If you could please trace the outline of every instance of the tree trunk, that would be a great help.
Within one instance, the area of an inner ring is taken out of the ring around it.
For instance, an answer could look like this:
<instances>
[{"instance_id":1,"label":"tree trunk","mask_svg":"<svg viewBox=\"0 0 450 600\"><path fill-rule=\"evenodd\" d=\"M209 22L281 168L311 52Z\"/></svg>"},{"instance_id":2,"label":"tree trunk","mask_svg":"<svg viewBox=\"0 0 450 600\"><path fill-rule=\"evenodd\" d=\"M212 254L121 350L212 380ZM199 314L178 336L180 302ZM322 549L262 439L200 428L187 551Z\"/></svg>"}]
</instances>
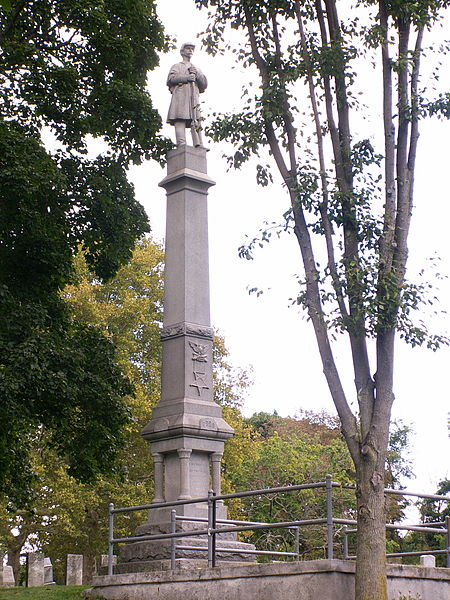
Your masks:
<instances>
[{"instance_id":1,"label":"tree trunk","mask_svg":"<svg viewBox=\"0 0 450 600\"><path fill-rule=\"evenodd\" d=\"M20 557L22 546L19 547L16 545L12 546L8 546L7 549L8 560L7 563L8 565L12 566L14 575L15 582L16 586L19 585L20 571Z\"/></svg>"},{"instance_id":2,"label":"tree trunk","mask_svg":"<svg viewBox=\"0 0 450 600\"><path fill-rule=\"evenodd\" d=\"M358 508L357 527L357 548L355 590L355 597L359 600L387 600L386 555L385 506L383 465L379 464L380 460L371 456L372 452L363 454L357 469L357 504Z\"/></svg>"}]
</instances>

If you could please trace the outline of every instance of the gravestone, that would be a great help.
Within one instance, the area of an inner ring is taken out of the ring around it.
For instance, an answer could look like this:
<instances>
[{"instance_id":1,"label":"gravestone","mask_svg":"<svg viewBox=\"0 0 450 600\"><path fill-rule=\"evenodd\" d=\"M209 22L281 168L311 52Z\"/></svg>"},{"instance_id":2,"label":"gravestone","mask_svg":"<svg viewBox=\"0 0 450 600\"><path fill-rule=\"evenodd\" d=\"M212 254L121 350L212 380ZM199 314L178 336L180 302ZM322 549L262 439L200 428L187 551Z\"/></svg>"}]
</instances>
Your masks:
<instances>
[{"instance_id":1,"label":"gravestone","mask_svg":"<svg viewBox=\"0 0 450 600\"><path fill-rule=\"evenodd\" d=\"M3 567L3 575L2 586L5 587L14 587L15 585L15 580L14 575L13 568L11 565L7 565Z\"/></svg>"},{"instance_id":2,"label":"gravestone","mask_svg":"<svg viewBox=\"0 0 450 600\"><path fill-rule=\"evenodd\" d=\"M44 554L37 552L33 553L28 553L27 558L27 587L38 587L44 585Z\"/></svg>"},{"instance_id":3,"label":"gravestone","mask_svg":"<svg viewBox=\"0 0 450 600\"><path fill-rule=\"evenodd\" d=\"M102 554L100 557L100 567L103 568L108 566L108 561L109 557L106 553L106 555ZM113 555L112 560L112 564L115 565L117 564L117 555Z\"/></svg>"},{"instance_id":4,"label":"gravestone","mask_svg":"<svg viewBox=\"0 0 450 600\"><path fill-rule=\"evenodd\" d=\"M81 586L83 581L83 555L75 554L67 554L66 580L66 585L75 586Z\"/></svg>"},{"instance_id":5,"label":"gravestone","mask_svg":"<svg viewBox=\"0 0 450 600\"><path fill-rule=\"evenodd\" d=\"M44 560L44 585L50 585L56 583L54 582L53 573L53 568L51 560L49 557L45 557Z\"/></svg>"},{"instance_id":6,"label":"gravestone","mask_svg":"<svg viewBox=\"0 0 450 600\"><path fill-rule=\"evenodd\" d=\"M420 566L429 567L436 567L436 560L434 555L421 555L420 558Z\"/></svg>"}]
</instances>

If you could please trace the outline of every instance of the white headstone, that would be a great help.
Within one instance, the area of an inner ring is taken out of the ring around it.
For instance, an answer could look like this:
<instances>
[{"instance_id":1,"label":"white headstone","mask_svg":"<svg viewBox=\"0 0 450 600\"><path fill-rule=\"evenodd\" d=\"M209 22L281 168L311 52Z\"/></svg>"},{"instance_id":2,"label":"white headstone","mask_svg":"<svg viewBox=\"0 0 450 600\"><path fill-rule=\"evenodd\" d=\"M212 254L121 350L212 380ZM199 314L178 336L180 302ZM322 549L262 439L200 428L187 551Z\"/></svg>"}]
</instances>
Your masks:
<instances>
[{"instance_id":1,"label":"white headstone","mask_svg":"<svg viewBox=\"0 0 450 600\"><path fill-rule=\"evenodd\" d=\"M436 560L434 555L421 555L420 558L420 564L421 566L430 567L436 567Z\"/></svg>"},{"instance_id":2,"label":"white headstone","mask_svg":"<svg viewBox=\"0 0 450 600\"><path fill-rule=\"evenodd\" d=\"M107 554L103 554L101 555L100 566L103 567L107 567L108 565L108 560L109 556ZM116 565L117 563L117 555L113 555L112 560L113 565Z\"/></svg>"}]
</instances>

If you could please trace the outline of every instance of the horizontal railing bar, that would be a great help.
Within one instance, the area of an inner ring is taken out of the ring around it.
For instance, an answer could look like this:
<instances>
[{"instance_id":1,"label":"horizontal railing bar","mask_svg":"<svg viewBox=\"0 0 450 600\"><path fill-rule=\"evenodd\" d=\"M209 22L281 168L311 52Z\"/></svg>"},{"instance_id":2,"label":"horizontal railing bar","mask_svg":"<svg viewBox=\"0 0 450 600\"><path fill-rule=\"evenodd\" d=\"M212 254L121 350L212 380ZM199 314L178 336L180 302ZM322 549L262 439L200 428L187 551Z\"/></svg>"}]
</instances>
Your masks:
<instances>
[{"instance_id":1,"label":"horizontal railing bar","mask_svg":"<svg viewBox=\"0 0 450 600\"><path fill-rule=\"evenodd\" d=\"M121 538L114 538L110 540L110 543L135 542L133 541L155 541L163 539L168 539L180 537L190 537L204 535L208 535L208 529L203 530L194 530L191 532L184 532L170 533L155 535L150 535L136 536Z\"/></svg>"},{"instance_id":2,"label":"horizontal railing bar","mask_svg":"<svg viewBox=\"0 0 450 600\"><path fill-rule=\"evenodd\" d=\"M418 497L427 499L440 500L450 502L450 496L445 496L434 494L423 494L415 492L411 492L404 490L395 490L387 488L383 491L387 494Z\"/></svg>"},{"instance_id":3,"label":"horizontal railing bar","mask_svg":"<svg viewBox=\"0 0 450 600\"><path fill-rule=\"evenodd\" d=\"M141 510L149 510L159 508L165 508L173 506L179 506L188 504L203 503L208 502L208 497L201 497L192 499L153 503L151 504L142 505L111 509L111 513L120 513L136 511Z\"/></svg>"},{"instance_id":4,"label":"horizontal railing bar","mask_svg":"<svg viewBox=\"0 0 450 600\"><path fill-rule=\"evenodd\" d=\"M267 526L276 526L278 523L257 522L240 520L236 520L216 519L216 524L244 525ZM322 522L326 522L326 519L319 519L317 520L312 520L292 521L292 527L294 528L301 525L316 524L321 524ZM201 522L206 523L209 521L205 518L195 517L182 517L176 516L176 520L181 522ZM334 523L352 524L357 522L343 519L333 519ZM283 522L283 528L285 528L288 522Z\"/></svg>"},{"instance_id":5,"label":"horizontal railing bar","mask_svg":"<svg viewBox=\"0 0 450 600\"><path fill-rule=\"evenodd\" d=\"M409 531L425 532L432 533L442 533L446 531L446 529L439 528L424 527L418 526L406 525L386 524L386 528L389 529L395 530L397 529Z\"/></svg>"},{"instance_id":6,"label":"horizontal railing bar","mask_svg":"<svg viewBox=\"0 0 450 600\"><path fill-rule=\"evenodd\" d=\"M437 554L443 554L447 553L447 550L427 550L423 551L415 551L399 553L394 553L386 554L387 557L414 556L432 555Z\"/></svg>"},{"instance_id":7,"label":"horizontal railing bar","mask_svg":"<svg viewBox=\"0 0 450 600\"><path fill-rule=\"evenodd\" d=\"M274 488L269 488L256 490L252 490L244 492L239 492L231 494L221 495L215 496L215 500L222 500L247 497L258 495L265 495L273 493L278 493L301 490L322 488L326 488L326 482L316 482L318 483L306 484L302 484L290 486L286 486ZM331 485L335 487L340 487L340 484L336 482L331 482Z\"/></svg>"},{"instance_id":8,"label":"horizontal railing bar","mask_svg":"<svg viewBox=\"0 0 450 600\"><path fill-rule=\"evenodd\" d=\"M216 501L260 495L264 495L294 491L322 488L326 487L326 482L318 482L310 484L302 484L291 486L287 486L272 488L268 488L215 496ZM111 512L116 514L121 513L175 506L198 503L204 503L208 502L208 497L200 497L191 499L163 502L112 509ZM396 490L385 487L384 493L403 496L411 496L435 500L450 501L450 497L434 494L423 494L406 490ZM345 484L341 484L337 482L331 482L332 487L338 487L344 489L356 489L355 485Z\"/></svg>"},{"instance_id":9,"label":"horizontal railing bar","mask_svg":"<svg viewBox=\"0 0 450 600\"><path fill-rule=\"evenodd\" d=\"M440 527L444 527L446 526L446 522L444 521L440 522L436 522L424 523L416 525L413 526L426 527L434 527L438 526Z\"/></svg>"},{"instance_id":10,"label":"horizontal railing bar","mask_svg":"<svg viewBox=\"0 0 450 600\"><path fill-rule=\"evenodd\" d=\"M438 500L442 500L450 502L450 496L445 496L437 494L426 494L404 490L397 490L390 488L385 488L383 493L389 494L405 496L411 496L428 499ZM355 490L356 486L352 484L338 484L338 487L341 487L343 489L350 489ZM333 487L335 485L333 481Z\"/></svg>"},{"instance_id":11,"label":"horizontal railing bar","mask_svg":"<svg viewBox=\"0 0 450 600\"><path fill-rule=\"evenodd\" d=\"M297 554L292 552L270 551L248 550L237 548L216 548L216 553L222 552L227 553L247 554L256 555L265 555L288 556L297 556ZM180 550L203 551L207 553L208 549L204 547L186 546L182 545L180 546L176 546L176 550Z\"/></svg>"},{"instance_id":12,"label":"horizontal railing bar","mask_svg":"<svg viewBox=\"0 0 450 600\"><path fill-rule=\"evenodd\" d=\"M396 553L392 553L386 554L386 558L399 558L403 556L422 556L440 554L446 554L448 550L429 550L413 552ZM346 559L349 560L353 560L357 558L356 555L348 555Z\"/></svg>"},{"instance_id":13,"label":"horizontal railing bar","mask_svg":"<svg viewBox=\"0 0 450 600\"><path fill-rule=\"evenodd\" d=\"M420 532L441 534L447 531L445 528L435 528L418 526L408 525L386 524L386 529L397 530L415 531ZM352 530L347 530L347 534L353 533L357 533L357 529L350 529Z\"/></svg>"},{"instance_id":14,"label":"horizontal railing bar","mask_svg":"<svg viewBox=\"0 0 450 600\"><path fill-rule=\"evenodd\" d=\"M217 518L216 523L223 524L250 525L254 525L265 524L269 525L271 523L238 520L218 519ZM209 519L198 517L192 517L176 516L176 520L181 522L203 522L207 523Z\"/></svg>"},{"instance_id":15,"label":"horizontal railing bar","mask_svg":"<svg viewBox=\"0 0 450 600\"><path fill-rule=\"evenodd\" d=\"M355 520L350 519L334 518L334 516L332 520L334 524L350 525L354 525L358 522Z\"/></svg>"},{"instance_id":16,"label":"horizontal railing bar","mask_svg":"<svg viewBox=\"0 0 450 600\"><path fill-rule=\"evenodd\" d=\"M273 524L266 524L237 527L222 528L210 529L210 534L214 533L217 534L235 532L250 531L264 529L289 528L303 525L326 524L328 519L324 518L322 519L315 519L300 521L295 521L281 522Z\"/></svg>"},{"instance_id":17,"label":"horizontal railing bar","mask_svg":"<svg viewBox=\"0 0 450 600\"><path fill-rule=\"evenodd\" d=\"M326 487L326 482L316 482L316 483L287 486L272 488L266 488L262 489L223 495L218 495L214 497L216 501L250 496L255 495L263 495L310 489L314 489L322 487ZM111 509L111 512L116 514L119 513L136 511L141 510L149 510L159 508L197 503L208 502L208 497L193 498L193 499L154 503L150 504ZM337 482L331 482L331 486L338 487L342 486Z\"/></svg>"}]
</instances>

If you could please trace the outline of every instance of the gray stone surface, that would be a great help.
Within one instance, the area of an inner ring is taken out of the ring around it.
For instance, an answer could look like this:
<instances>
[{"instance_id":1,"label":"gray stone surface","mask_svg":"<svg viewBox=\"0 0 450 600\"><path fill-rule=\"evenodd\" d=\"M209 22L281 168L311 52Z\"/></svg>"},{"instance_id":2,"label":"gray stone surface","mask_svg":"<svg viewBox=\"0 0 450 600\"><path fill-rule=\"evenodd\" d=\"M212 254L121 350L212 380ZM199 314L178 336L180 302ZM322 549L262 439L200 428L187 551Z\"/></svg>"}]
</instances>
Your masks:
<instances>
[{"instance_id":1,"label":"gray stone surface","mask_svg":"<svg viewBox=\"0 0 450 600\"><path fill-rule=\"evenodd\" d=\"M83 555L75 554L67 554L66 580L66 585L81 586L83 582Z\"/></svg>"},{"instance_id":2,"label":"gray stone surface","mask_svg":"<svg viewBox=\"0 0 450 600\"><path fill-rule=\"evenodd\" d=\"M36 587L44 585L44 555L41 553L28 553L27 568L28 568L27 577L27 587Z\"/></svg>"},{"instance_id":3,"label":"gray stone surface","mask_svg":"<svg viewBox=\"0 0 450 600\"><path fill-rule=\"evenodd\" d=\"M53 566L50 558L45 556L44 561L44 585L51 585L55 583L54 581L53 572Z\"/></svg>"},{"instance_id":4,"label":"gray stone surface","mask_svg":"<svg viewBox=\"0 0 450 600\"><path fill-rule=\"evenodd\" d=\"M95 598L95 594L100 594L107 600L173 600L178 597L187 600L210 600L214 598L222 598L226 600L273 600L284 599L307 600L354 600L354 576L355 566L353 562L336 560L322 560L318 561L290 562L230 567L220 567L213 569L196 569L149 573L138 573L100 577L95 578L94 587L87 593L87 598ZM388 565L388 600L399 600L400 595L425 600L448 600L450 596L450 569L429 568L409 566Z\"/></svg>"},{"instance_id":5,"label":"gray stone surface","mask_svg":"<svg viewBox=\"0 0 450 600\"><path fill-rule=\"evenodd\" d=\"M152 560L165 561L169 561L171 554L171 545L170 540L162 540L158 541L147 541L128 544L121 549L121 562L114 571L115 573L126 572L131 572L130 563L137 562L141 563L140 571L144 562L148 565L148 570L155 570L147 563ZM177 540L176 547L176 557L192 560L199 560L198 565L203 568L207 566L207 539L193 536L188 538L184 538ZM243 542L239 542L234 539L217 541L217 560L221 562L254 562L254 556L239 551L252 550L253 546ZM227 552L220 552L223 548ZM195 550L187 549L189 548L196 548ZM169 562L167 567L170 568Z\"/></svg>"},{"instance_id":6,"label":"gray stone surface","mask_svg":"<svg viewBox=\"0 0 450 600\"><path fill-rule=\"evenodd\" d=\"M100 567L106 567L108 566L108 562L109 556L106 554L102 554L100 557ZM113 555L112 557L112 561L113 565L116 565L117 563L117 555Z\"/></svg>"},{"instance_id":7,"label":"gray stone surface","mask_svg":"<svg viewBox=\"0 0 450 600\"><path fill-rule=\"evenodd\" d=\"M186 127L191 127L193 146L202 146L201 119L199 104L199 94L204 92L207 86L207 80L203 73L190 62L196 46L190 42L186 42L181 47L182 62L176 63L171 68L167 80L167 84L172 95L167 121L175 127L176 142L177 146L186 146Z\"/></svg>"},{"instance_id":8,"label":"gray stone surface","mask_svg":"<svg viewBox=\"0 0 450 600\"><path fill-rule=\"evenodd\" d=\"M222 419L222 409L214 402L213 393L212 358L213 331L210 323L207 194L214 181L207 175L206 150L183 145L168 154L167 175L160 184L167 191L167 213L165 259L164 316L161 338L163 349L161 398L142 434L150 443L155 465L155 503L206 497L210 488L220 495L220 462L224 449L224 442L234 434L233 429ZM119 563L146 563L152 560L165 561L170 555L170 543L144 541L122 547ZM136 535L144 535L170 532L170 508L157 508L149 511L149 520L137 528ZM177 507L177 516L207 518L207 503L193 503ZM205 529L205 524L178 524L178 530ZM217 507L217 518L226 518L226 507L221 505ZM190 552L181 550L181 558L198 558ZM226 542L231 544L235 538L232 534ZM230 555L228 561L237 558Z\"/></svg>"},{"instance_id":9,"label":"gray stone surface","mask_svg":"<svg viewBox=\"0 0 450 600\"><path fill-rule=\"evenodd\" d=\"M421 555L420 558L420 565L426 567L435 567L436 565L436 559L434 555Z\"/></svg>"},{"instance_id":10,"label":"gray stone surface","mask_svg":"<svg viewBox=\"0 0 450 600\"><path fill-rule=\"evenodd\" d=\"M15 585L15 580L13 571L13 567L9 565L7 565L3 567L2 587L14 587Z\"/></svg>"}]
</instances>

